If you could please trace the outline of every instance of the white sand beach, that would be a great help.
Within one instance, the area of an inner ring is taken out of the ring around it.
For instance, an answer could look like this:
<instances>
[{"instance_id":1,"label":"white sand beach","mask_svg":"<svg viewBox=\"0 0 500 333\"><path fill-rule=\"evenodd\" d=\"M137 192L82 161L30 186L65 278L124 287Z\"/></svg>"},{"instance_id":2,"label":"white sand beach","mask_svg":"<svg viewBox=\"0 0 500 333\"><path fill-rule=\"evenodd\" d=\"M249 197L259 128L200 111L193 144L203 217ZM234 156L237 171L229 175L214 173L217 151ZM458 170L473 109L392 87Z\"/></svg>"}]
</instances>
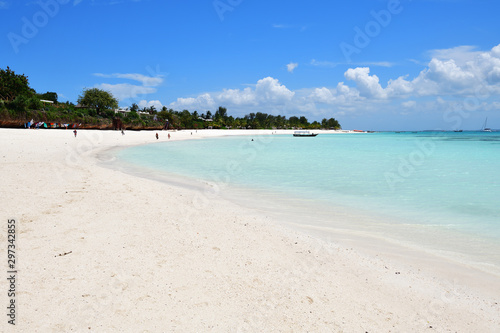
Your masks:
<instances>
[{"instance_id":1,"label":"white sand beach","mask_svg":"<svg viewBox=\"0 0 500 333\"><path fill-rule=\"evenodd\" d=\"M16 218L16 326L8 325L8 281L4 278L0 284L1 299L5 313L0 323L0 332L39 332L500 332L500 282L498 277L423 255L422 265L400 254L390 255L393 249L349 244L334 240L328 243L277 223L272 217L214 196L204 209L196 209L192 201L197 196L194 189L138 177L100 166L98 156L110 148L167 141L225 135L249 135L253 131L219 131L215 130L168 132L160 131L158 141L154 131L127 131L123 137L119 131L79 131L76 139L71 130L46 130L0 129L0 154L2 182L0 200L2 226L0 234L0 254L3 270L7 275L7 220Z\"/></svg>"}]
</instances>

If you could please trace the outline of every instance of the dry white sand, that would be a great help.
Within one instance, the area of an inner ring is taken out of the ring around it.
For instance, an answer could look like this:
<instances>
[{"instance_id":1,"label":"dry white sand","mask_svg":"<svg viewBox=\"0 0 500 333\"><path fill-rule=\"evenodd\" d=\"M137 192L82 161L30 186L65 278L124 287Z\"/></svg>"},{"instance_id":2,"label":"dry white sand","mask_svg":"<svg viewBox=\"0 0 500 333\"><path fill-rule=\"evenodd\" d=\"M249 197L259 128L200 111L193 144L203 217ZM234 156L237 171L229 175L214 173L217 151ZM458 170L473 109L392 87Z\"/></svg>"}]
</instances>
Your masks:
<instances>
[{"instance_id":1,"label":"dry white sand","mask_svg":"<svg viewBox=\"0 0 500 333\"><path fill-rule=\"evenodd\" d=\"M2 307L5 313L0 323L0 331L37 332L500 332L499 283L495 280L479 289L429 267L425 269L381 255L367 255L360 249L343 246L342 242L330 244L280 226L262 214L215 197L210 198L210 204L202 210L193 207L194 190L133 176L99 166L96 154L112 147L156 142L155 132L127 132L125 136L111 131L80 131L75 139L71 130L22 130L0 129L0 153L2 184L0 191L1 222L0 247L1 268L7 273L7 219L17 217L17 243L16 328L7 323L8 281L1 278L0 289ZM192 136L189 131L171 133L172 140L229 133L218 131L199 131ZM159 132L161 141L167 141L167 132ZM436 268L448 266L436 259ZM249 134L249 131L232 131L231 134ZM479 278L482 273L473 271L472 277Z\"/></svg>"}]
</instances>

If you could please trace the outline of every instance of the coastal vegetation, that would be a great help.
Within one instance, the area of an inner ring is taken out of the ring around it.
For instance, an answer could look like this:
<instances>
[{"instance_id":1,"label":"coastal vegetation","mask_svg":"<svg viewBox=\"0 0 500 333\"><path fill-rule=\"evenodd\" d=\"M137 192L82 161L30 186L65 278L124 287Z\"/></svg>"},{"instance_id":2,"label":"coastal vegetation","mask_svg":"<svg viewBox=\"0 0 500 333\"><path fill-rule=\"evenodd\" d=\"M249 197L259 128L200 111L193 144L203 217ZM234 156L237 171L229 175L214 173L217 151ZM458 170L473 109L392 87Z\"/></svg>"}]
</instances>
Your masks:
<instances>
[{"instance_id":1,"label":"coastal vegetation","mask_svg":"<svg viewBox=\"0 0 500 333\"><path fill-rule=\"evenodd\" d=\"M77 124L81 128L91 128L110 129L116 127L117 120L127 129L159 129L167 127L173 129L201 129L205 128L224 129L236 128L267 129L289 129L293 128L314 129L340 129L342 125L334 118L324 119L320 122L316 121L310 123L306 117L274 115L262 112L251 113L241 117L235 117L228 114L228 110L221 106L213 113L209 110L202 112L185 110L179 111L163 106L161 110L157 110L154 106L140 108L135 102L127 109L118 109L118 100L109 92L96 88L85 88L75 104L71 102L59 102L57 92L37 93L29 84L28 77L23 74L17 74L8 67L0 70L0 126L13 127L21 127L32 120L36 122L71 124Z\"/></svg>"}]
</instances>

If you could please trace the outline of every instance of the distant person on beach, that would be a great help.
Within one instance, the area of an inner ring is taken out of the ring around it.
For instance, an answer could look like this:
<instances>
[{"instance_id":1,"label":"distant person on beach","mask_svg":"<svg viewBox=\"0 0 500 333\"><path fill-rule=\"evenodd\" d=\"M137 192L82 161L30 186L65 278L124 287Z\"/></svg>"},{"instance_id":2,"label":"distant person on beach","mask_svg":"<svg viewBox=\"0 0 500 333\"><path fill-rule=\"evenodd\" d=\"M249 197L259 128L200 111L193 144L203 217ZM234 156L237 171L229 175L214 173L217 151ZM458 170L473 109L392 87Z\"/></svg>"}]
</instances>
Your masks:
<instances>
[{"instance_id":1,"label":"distant person on beach","mask_svg":"<svg viewBox=\"0 0 500 333\"><path fill-rule=\"evenodd\" d=\"M122 136L123 135L125 135L125 133L123 129L121 131Z\"/></svg>"},{"instance_id":2,"label":"distant person on beach","mask_svg":"<svg viewBox=\"0 0 500 333\"><path fill-rule=\"evenodd\" d=\"M168 139L170 139L170 134L168 134Z\"/></svg>"},{"instance_id":3,"label":"distant person on beach","mask_svg":"<svg viewBox=\"0 0 500 333\"><path fill-rule=\"evenodd\" d=\"M156 138L158 141L159 137L158 133L156 133L156 134Z\"/></svg>"},{"instance_id":4,"label":"distant person on beach","mask_svg":"<svg viewBox=\"0 0 500 333\"><path fill-rule=\"evenodd\" d=\"M75 137L77 136L77 131L76 128L73 132Z\"/></svg>"}]
</instances>

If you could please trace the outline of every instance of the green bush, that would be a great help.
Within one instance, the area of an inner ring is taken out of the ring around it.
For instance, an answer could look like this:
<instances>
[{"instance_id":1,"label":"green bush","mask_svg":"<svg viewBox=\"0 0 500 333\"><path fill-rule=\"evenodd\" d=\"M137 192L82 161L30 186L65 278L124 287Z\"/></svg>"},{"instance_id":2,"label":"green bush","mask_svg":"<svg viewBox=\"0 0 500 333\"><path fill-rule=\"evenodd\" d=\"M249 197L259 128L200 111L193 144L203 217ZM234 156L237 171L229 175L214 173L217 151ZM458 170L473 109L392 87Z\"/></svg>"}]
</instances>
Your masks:
<instances>
[{"instance_id":1,"label":"green bush","mask_svg":"<svg viewBox=\"0 0 500 333\"><path fill-rule=\"evenodd\" d=\"M43 103L36 97L34 96L29 99L29 109L34 110L38 110L42 108L43 107Z\"/></svg>"},{"instance_id":2,"label":"green bush","mask_svg":"<svg viewBox=\"0 0 500 333\"><path fill-rule=\"evenodd\" d=\"M115 116L115 112L112 110L109 110L105 111L105 117L111 119L113 119Z\"/></svg>"},{"instance_id":3,"label":"green bush","mask_svg":"<svg viewBox=\"0 0 500 333\"><path fill-rule=\"evenodd\" d=\"M30 99L27 97L23 95L19 95L10 103L12 108L12 110L19 112L23 112L27 111L30 104Z\"/></svg>"}]
</instances>

